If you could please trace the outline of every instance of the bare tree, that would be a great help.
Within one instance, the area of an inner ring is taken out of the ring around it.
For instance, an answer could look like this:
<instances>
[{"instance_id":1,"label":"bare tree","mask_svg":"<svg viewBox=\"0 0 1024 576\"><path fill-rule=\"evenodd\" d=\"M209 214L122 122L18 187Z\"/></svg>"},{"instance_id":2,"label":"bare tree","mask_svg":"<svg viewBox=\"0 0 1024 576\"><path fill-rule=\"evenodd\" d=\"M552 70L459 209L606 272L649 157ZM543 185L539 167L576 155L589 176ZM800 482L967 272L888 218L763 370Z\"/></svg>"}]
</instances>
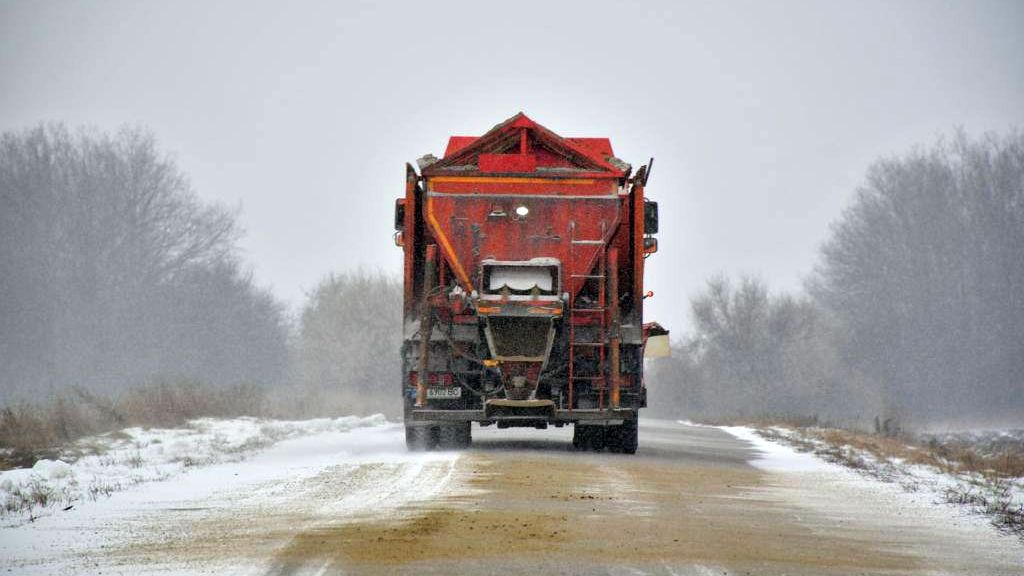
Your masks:
<instances>
[{"instance_id":1,"label":"bare tree","mask_svg":"<svg viewBox=\"0 0 1024 576\"><path fill-rule=\"evenodd\" d=\"M115 135L83 130L73 133L58 123L0 137L0 318L0 392L35 393L77 384L108 392L166 376L229 381L282 379L287 360L283 312L242 273L233 256L238 234L233 213L199 201L187 179L171 159L159 153L153 136L143 130L124 128ZM244 370L245 360L259 367L266 357L282 364L281 370ZM188 327L179 326L186 316L196 320ZM262 342L262 349L246 342ZM224 366L236 367L229 375Z\"/></svg>"},{"instance_id":2,"label":"bare tree","mask_svg":"<svg viewBox=\"0 0 1024 576\"><path fill-rule=\"evenodd\" d=\"M815 299L836 317L845 332L840 348L845 359L885 385L886 395L901 411L922 418L952 418L1024 410L1024 137L1018 133L972 140L961 132L949 141L941 141L930 148L875 163L865 183L833 229L833 234L822 250L822 262L810 286Z\"/></svg>"},{"instance_id":3,"label":"bare tree","mask_svg":"<svg viewBox=\"0 0 1024 576\"><path fill-rule=\"evenodd\" d=\"M655 365L649 374L652 395L663 412L668 405L688 416L711 418L782 416L817 417L867 427L877 416L879 427L891 432L898 417L915 421L1000 419L1017 422L1024 414L1024 135L988 136L973 141L960 131L950 140L874 163L849 207L842 214L822 250L821 263L807 284L810 298L770 294L763 283L746 277L735 286L722 276L711 279L706 290L692 301L694 333L675 346L678 359Z\"/></svg>"},{"instance_id":4,"label":"bare tree","mask_svg":"<svg viewBox=\"0 0 1024 576\"><path fill-rule=\"evenodd\" d=\"M320 405L307 407L306 412L324 412L379 411L395 415L400 409L400 365L402 290L399 280L379 272L357 271L328 275L312 292L302 313L298 345L299 372L309 401Z\"/></svg>"},{"instance_id":5,"label":"bare tree","mask_svg":"<svg viewBox=\"0 0 1024 576\"><path fill-rule=\"evenodd\" d=\"M743 277L736 286L725 276L717 276L708 281L707 289L692 300L693 333L674 346L674 356L670 361L653 361L648 377L653 404L665 415L672 413L703 419L784 418L807 420L823 419L846 424L866 426L880 410L877 389L872 383L842 365L835 351L835 327L810 299L786 294L772 295L764 283L752 277Z\"/></svg>"}]
</instances>

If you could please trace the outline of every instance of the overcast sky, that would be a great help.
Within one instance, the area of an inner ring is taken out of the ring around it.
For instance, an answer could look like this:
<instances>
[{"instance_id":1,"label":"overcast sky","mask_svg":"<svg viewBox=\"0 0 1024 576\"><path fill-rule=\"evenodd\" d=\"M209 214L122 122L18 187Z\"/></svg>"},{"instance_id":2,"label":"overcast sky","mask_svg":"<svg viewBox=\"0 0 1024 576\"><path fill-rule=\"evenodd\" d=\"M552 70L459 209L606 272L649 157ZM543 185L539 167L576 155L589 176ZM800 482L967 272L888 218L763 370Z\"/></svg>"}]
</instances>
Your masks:
<instances>
[{"instance_id":1,"label":"overcast sky","mask_svg":"<svg viewBox=\"0 0 1024 576\"><path fill-rule=\"evenodd\" d=\"M695 294L715 271L756 273L778 288L797 289L815 262L818 247L873 159L906 151L961 126L971 133L1024 128L1024 2L721 2L565 3L549 2L422 2L410 4L319 2L0 2L0 130L20 130L51 119L112 130L124 124L147 126L188 174L201 197L241 208L245 254L258 280L295 307L324 274L360 265L400 271L400 252L391 242L393 199L403 192L404 163L431 151L440 157L450 134L479 134L520 110L563 136L610 136L616 155L636 165L657 158L647 194L661 204L660 253L648 261L649 287L657 292L648 315L677 330L688 325L685 296Z\"/></svg>"}]
</instances>

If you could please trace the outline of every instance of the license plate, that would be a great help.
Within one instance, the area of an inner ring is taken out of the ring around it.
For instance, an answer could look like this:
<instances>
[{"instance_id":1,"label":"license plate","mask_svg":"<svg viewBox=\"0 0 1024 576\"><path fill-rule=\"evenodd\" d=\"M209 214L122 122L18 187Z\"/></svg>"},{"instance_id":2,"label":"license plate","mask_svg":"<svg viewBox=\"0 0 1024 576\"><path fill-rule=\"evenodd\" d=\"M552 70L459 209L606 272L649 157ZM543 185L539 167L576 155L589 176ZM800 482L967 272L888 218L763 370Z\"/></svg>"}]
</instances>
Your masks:
<instances>
[{"instance_id":1,"label":"license plate","mask_svg":"<svg viewBox=\"0 0 1024 576\"><path fill-rule=\"evenodd\" d=\"M427 389L427 399L460 399L462 390L461 387L431 387Z\"/></svg>"}]
</instances>

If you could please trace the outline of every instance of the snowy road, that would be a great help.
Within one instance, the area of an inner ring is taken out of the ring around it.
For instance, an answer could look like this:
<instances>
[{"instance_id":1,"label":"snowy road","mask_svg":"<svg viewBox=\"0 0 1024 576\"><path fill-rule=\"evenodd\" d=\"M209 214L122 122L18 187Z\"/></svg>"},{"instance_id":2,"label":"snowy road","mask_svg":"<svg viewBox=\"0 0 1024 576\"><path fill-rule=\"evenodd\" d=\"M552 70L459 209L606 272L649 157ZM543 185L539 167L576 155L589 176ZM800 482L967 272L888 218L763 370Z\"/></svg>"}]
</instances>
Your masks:
<instances>
[{"instance_id":1,"label":"snowy road","mask_svg":"<svg viewBox=\"0 0 1024 576\"><path fill-rule=\"evenodd\" d=\"M325 432L283 441L247 460L195 468L168 480L140 484L103 500L78 502L72 511L55 513L17 527L0 528L0 570L20 574L160 574L216 572L220 574L260 574L269 571L274 552L300 531L340 520L384 519L417 500L429 500L454 493L448 489L459 455L452 453L407 454L399 425L387 424L350 430Z\"/></svg>"},{"instance_id":2,"label":"snowy road","mask_svg":"<svg viewBox=\"0 0 1024 576\"><path fill-rule=\"evenodd\" d=\"M283 440L246 460L196 467L168 480L145 483L17 527L0 528L0 568L11 574L475 574L933 574L1024 575L1024 546L1016 538L999 534L983 519L890 484L882 484L750 435L745 429L724 430L662 421L643 421L640 450L636 456L571 452L571 429L539 431L475 429L474 449L464 453L407 454L399 425L389 424L313 434Z\"/></svg>"}]
</instances>

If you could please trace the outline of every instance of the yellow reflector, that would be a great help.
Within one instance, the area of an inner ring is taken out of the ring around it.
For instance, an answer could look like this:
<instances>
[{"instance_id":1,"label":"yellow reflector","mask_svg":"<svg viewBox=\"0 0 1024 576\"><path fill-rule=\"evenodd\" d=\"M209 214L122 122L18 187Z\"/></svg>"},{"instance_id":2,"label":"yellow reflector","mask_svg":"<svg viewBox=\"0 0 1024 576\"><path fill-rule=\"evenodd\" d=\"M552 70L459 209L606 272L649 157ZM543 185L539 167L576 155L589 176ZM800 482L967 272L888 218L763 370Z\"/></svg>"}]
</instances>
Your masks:
<instances>
[{"instance_id":1,"label":"yellow reflector","mask_svg":"<svg viewBox=\"0 0 1024 576\"><path fill-rule=\"evenodd\" d=\"M646 344L644 350L644 358L662 358L671 356L671 348L668 334L647 337Z\"/></svg>"}]
</instances>

